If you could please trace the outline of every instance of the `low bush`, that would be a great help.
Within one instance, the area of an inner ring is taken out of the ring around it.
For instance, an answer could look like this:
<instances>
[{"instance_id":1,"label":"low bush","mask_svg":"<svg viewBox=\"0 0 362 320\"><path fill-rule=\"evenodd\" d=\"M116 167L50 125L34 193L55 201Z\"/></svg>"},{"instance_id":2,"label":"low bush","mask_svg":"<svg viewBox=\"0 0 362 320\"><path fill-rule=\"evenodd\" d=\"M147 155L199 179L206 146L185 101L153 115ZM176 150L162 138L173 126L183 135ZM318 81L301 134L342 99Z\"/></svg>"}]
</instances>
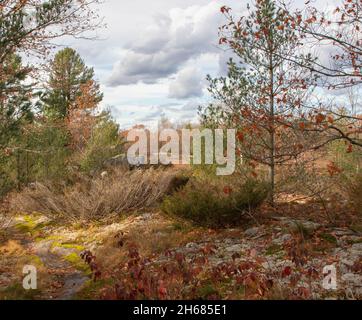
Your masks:
<instances>
[{"instance_id":1,"label":"low bush","mask_svg":"<svg viewBox=\"0 0 362 320\"><path fill-rule=\"evenodd\" d=\"M87 173L94 172L98 172L103 169L105 161L110 159L115 156L122 154L124 142L119 134L119 127L107 112L100 115L95 126L92 130L92 133L83 150L74 156L76 162L80 164L82 171Z\"/></svg>"},{"instance_id":2,"label":"low bush","mask_svg":"<svg viewBox=\"0 0 362 320\"><path fill-rule=\"evenodd\" d=\"M93 180L86 177L79 178L78 182L70 186L62 186L51 184L44 184L38 183L32 188L28 188L13 196L11 200L11 206L13 210L25 212L37 212L51 217L75 221L86 221L90 220L99 221L108 221L124 213L150 208L156 205L165 195L170 193L170 188L172 188L178 172L167 170L153 170L155 169L129 171L117 169L105 179L98 178Z\"/></svg>"},{"instance_id":3,"label":"low bush","mask_svg":"<svg viewBox=\"0 0 362 320\"><path fill-rule=\"evenodd\" d=\"M164 213L188 219L198 225L210 227L225 227L240 224L244 215L250 213L259 206L268 197L268 188L266 183L250 178L241 182L239 179L223 180L215 180L204 178L193 178L185 187L174 194L165 198L161 206Z\"/></svg>"}]
</instances>

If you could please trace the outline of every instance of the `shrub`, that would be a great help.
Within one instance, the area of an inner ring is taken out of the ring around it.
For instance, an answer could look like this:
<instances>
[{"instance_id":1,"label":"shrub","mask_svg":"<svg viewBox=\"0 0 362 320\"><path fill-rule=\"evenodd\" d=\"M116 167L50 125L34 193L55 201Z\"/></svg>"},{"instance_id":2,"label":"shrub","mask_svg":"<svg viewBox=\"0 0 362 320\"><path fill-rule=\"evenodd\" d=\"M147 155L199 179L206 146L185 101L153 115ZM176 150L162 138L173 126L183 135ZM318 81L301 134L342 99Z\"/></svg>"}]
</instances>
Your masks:
<instances>
[{"instance_id":1,"label":"shrub","mask_svg":"<svg viewBox=\"0 0 362 320\"><path fill-rule=\"evenodd\" d=\"M69 137L67 131L61 123L36 118L35 122L24 127L21 136L13 139L9 143L14 148L9 148L6 153L0 151L0 197L9 192L16 187L26 185L34 181L42 181L49 180L58 181L63 180L68 173L67 166L69 156L69 152L67 145L69 141Z\"/></svg>"},{"instance_id":2,"label":"shrub","mask_svg":"<svg viewBox=\"0 0 362 320\"><path fill-rule=\"evenodd\" d=\"M100 171L103 167L104 161L122 153L124 141L122 139L119 135L119 127L107 112L100 116L91 136L84 149L78 156L81 169L85 172Z\"/></svg>"},{"instance_id":3,"label":"shrub","mask_svg":"<svg viewBox=\"0 0 362 320\"><path fill-rule=\"evenodd\" d=\"M268 197L268 188L266 183L258 181L254 179L248 179L241 183L235 179L232 181L220 181L208 179L198 179L191 180L185 187L174 194L165 198L161 206L163 212L167 214L173 215L188 219L201 226L214 227L225 227L240 224L243 216L257 208Z\"/></svg>"},{"instance_id":4,"label":"shrub","mask_svg":"<svg viewBox=\"0 0 362 320\"><path fill-rule=\"evenodd\" d=\"M13 210L19 210L25 212L37 212L51 217L76 221L83 220L108 221L122 214L153 207L162 197L170 192L170 187L177 173L166 170L151 170L138 170L132 171L116 170L106 179L92 179L85 177L80 177L78 182L71 186L62 186L51 184L42 184L38 183L32 188L28 188L13 197L11 201L11 206Z\"/></svg>"}]
</instances>

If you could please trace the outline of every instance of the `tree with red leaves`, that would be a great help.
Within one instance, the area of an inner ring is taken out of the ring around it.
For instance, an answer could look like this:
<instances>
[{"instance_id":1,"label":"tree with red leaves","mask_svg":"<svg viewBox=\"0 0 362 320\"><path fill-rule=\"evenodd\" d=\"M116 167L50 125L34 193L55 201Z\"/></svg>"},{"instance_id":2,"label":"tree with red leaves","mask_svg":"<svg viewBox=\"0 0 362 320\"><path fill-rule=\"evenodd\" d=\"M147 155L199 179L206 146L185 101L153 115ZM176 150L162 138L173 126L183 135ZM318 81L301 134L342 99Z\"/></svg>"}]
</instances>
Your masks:
<instances>
[{"instance_id":1,"label":"tree with red leaves","mask_svg":"<svg viewBox=\"0 0 362 320\"><path fill-rule=\"evenodd\" d=\"M362 0L344 0L331 13L322 12L314 7L308 6L302 11L295 12L290 18L300 21L296 27L308 49L318 52L323 48L329 48L329 61L322 60L319 56L310 54L301 60L294 60L295 65L302 67L319 77L319 86L335 95L344 95L358 90L362 83ZM361 108L356 107L355 99L348 99L341 105L327 99L325 94L313 108L314 116L311 126L307 130L320 133L322 138L316 148L321 147L333 141L342 140L346 143L346 151L351 152L354 147L362 147L362 121Z\"/></svg>"},{"instance_id":2,"label":"tree with red leaves","mask_svg":"<svg viewBox=\"0 0 362 320\"><path fill-rule=\"evenodd\" d=\"M272 204L274 198L276 166L294 159L300 154L306 150L308 135L303 134L299 124L295 119L299 119L306 102L314 87L314 80L309 73L302 68L296 68L294 63L285 58L296 56L301 44L299 36L295 29L296 21L290 19L290 15L287 10L277 6L273 0L257 0L253 8L248 7L248 15L240 18L234 17L230 8L222 7L221 11L227 20L226 24L220 28L220 44L231 50L238 61L231 59L228 65L228 76L215 79L209 77L210 85L209 90L216 101L200 111L204 124L237 128L240 152L246 160L263 164L269 166L271 197Z\"/></svg>"}]
</instances>

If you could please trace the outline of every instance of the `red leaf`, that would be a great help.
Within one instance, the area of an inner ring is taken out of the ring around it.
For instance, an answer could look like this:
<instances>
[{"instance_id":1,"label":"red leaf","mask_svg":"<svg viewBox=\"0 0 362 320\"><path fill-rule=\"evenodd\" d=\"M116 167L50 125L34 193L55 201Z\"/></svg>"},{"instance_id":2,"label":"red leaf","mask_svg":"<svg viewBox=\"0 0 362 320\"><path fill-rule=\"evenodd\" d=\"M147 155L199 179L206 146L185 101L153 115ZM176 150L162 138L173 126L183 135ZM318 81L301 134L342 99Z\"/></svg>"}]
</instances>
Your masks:
<instances>
[{"instance_id":1,"label":"red leaf","mask_svg":"<svg viewBox=\"0 0 362 320\"><path fill-rule=\"evenodd\" d=\"M167 290L164 286L162 281L161 280L160 286L158 292L159 290L159 294L161 298L165 298L167 295Z\"/></svg>"},{"instance_id":2,"label":"red leaf","mask_svg":"<svg viewBox=\"0 0 362 320\"><path fill-rule=\"evenodd\" d=\"M222 14L227 13L230 11L230 8L226 6L222 6L220 9L221 13L224 13Z\"/></svg>"},{"instance_id":3,"label":"red leaf","mask_svg":"<svg viewBox=\"0 0 362 320\"><path fill-rule=\"evenodd\" d=\"M239 140L240 141L244 141L244 134L240 132L237 134L238 141Z\"/></svg>"},{"instance_id":4,"label":"red leaf","mask_svg":"<svg viewBox=\"0 0 362 320\"><path fill-rule=\"evenodd\" d=\"M230 187L226 186L225 188L224 186L223 192L228 195L231 194L232 190Z\"/></svg>"},{"instance_id":5,"label":"red leaf","mask_svg":"<svg viewBox=\"0 0 362 320\"><path fill-rule=\"evenodd\" d=\"M227 41L227 39L225 38L220 38L219 43L220 45L226 43Z\"/></svg>"},{"instance_id":6,"label":"red leaf","mask_svg":"<svg viewBox=\"0 0 362 320\"><path fill-rule=\"evenodd\" d=\"M287 266L287 268L286 266L282 272L282 277L284 278L290 276L292 272L292 268L289 266Z\"/></svg>"},{"instance_id":7,"label":"red leaf","mask_svg":"<svg viewBox=\"0 0 362 320\"><path fill-rule=\"evenodd\" d=\"M316 123L319 124L320 124L324 121L326 117L323 115L322 114L318 114L316 117Z\"/></svg>"},{"instance_id":8,"label":"red leaf","mask_svg":"<svg viewBox=\"0 0 362 320\"><path fill-rule=\"evenodd\" d=\"M343 170L337 166L334 162L330 162L327 166L327 169L330 176L332 176L342 173Z\"/></svg>"}]
</instances>

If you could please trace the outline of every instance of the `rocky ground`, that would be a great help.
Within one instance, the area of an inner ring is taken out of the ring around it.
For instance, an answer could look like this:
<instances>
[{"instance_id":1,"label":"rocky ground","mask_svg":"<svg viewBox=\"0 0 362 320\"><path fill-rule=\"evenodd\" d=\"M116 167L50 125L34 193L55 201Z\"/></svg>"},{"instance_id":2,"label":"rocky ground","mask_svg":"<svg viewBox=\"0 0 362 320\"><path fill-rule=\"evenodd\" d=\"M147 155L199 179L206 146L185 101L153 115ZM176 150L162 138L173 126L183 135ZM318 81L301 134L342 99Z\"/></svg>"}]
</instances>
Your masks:
<instances>
[{"instance_id":1,"label":"rocky ground","mask_svg":"<svg viewBox=\"0 0 362 320\"><path fill-rule=\"evenodd\" d=\"M272 280L276 289L271 298L285 298L284 289L302 291L300 295L310 299L360 299L362 295L362 233L345 228L327 228L310 221L276 217L262 224L245 228L216 231L195 228L181 222L170 220L157 213L127 217L112 225L70 226L60 226L42 216L36 215L20 215L14 218L12 222L3 228L0 238L0 299L86 299L98 297L104 282L93 283L90 267L79 257L82 251L89 250L96 256L100 264L110 270L125 260L127 244L136 243L144 256L152 256L152 263L159 264L166 263L180 253L190 265L199 257L206 257L203 266L213 272L222 272L225 266L232 264L244 269L252 269L258 277ZM22 287L22 267L27 264L35 265L38 270L38 291L25 291ZM322 270L327 266L335 266L337 271L336 288L327 290L323 286L324 275ZM226 288L222 298L235 298Z\"/></svg>"}]
</instances>

